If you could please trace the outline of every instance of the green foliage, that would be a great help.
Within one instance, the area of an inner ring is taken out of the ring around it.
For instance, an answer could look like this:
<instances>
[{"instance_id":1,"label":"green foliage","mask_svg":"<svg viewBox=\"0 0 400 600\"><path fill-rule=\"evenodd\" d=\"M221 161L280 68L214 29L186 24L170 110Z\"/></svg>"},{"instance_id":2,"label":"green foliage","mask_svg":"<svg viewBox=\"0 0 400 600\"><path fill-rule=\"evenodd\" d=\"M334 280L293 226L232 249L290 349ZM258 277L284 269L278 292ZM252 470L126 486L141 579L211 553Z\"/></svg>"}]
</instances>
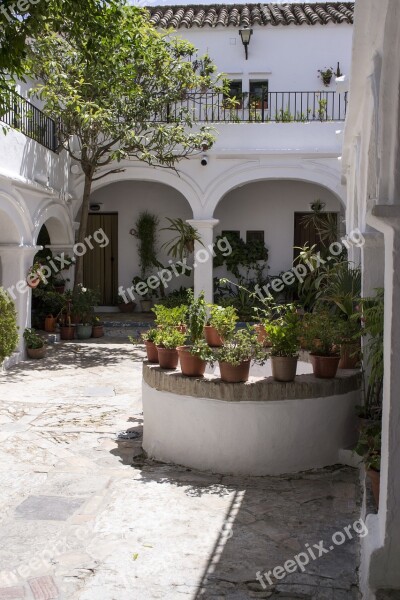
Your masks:
<instances>
[{"instance_id":1,"label":"green foliage","mask_svg":"<svg viewBox=\"0 0 400 600\"><path fill-rule=\"evenodd\" d=\"M138 239L138 247L141 273L141 277L144 278L150 269L155 266L161 266L157 258L156 251L157 229L159 222L158 217L146 211L140 213L136 221L134 229L130 232Z\"/></svg>"},{"instance_id":2,"label":"green foliage","mask_svg":"<svg viewBox=\"0 0 400 600\"><path fill-rule=\"evenodd\" d=\"M337 356L339 353L339 346L343 339L347 330L346 323L341 319L327 310L320 308L311 313L304 315L302 323L302 335L305 337L308 347L312 353L321 356Z\"/></svg>"},{"instance_id":3,"label":"green foliage","mask_svg":"<svg viewBox=\"0 0 400 600\"><path fill-rule=\"evenodd\" d=\"M10 356L16 348L18 341L18 332L16 310L13 302L4 288L0 287L0 365L4 360L4 359Z\"/></svg>"},{"instance_id":4,"label":"green foliage","mask_svg":"<svg viewBox=\"0 0 400 600\"><path fill-rule=\"evenodd\" d=\"M99 294L95 291L85 287L78 285L75 289L72 296L73 313L78 316L83 324L90 324L93 316L94 306L98 304L99 300Z\"/></svg>"},{"instance_id":5,"label":"green foliage","mask_svg":"<svg viewBox=\"0 0 400 600\"><path fill-rule=\"evenodd\" d=\"M266 354L261 344L257 341L257 337L252 330L245 328L247 329L240 329L226 341L224 341L224 345L220 348L213 350L211 363L219 361L229 363L234 366L237 366L244 361L252 359L261 364L265 362L266 358Z\"/></svg>"},{"instance_id":6,"label":"green foliage","mask_svg":"<svg viewBox=\"0 0 400 600\"><path fill-rule=\"evenodd\" d=\"M188 303L187 294L187 290L192 288L186 288L182 286L177 290L175 290L163 298L158 299L158 304L161 304L166 307L171 308L184 305Z\"/></svg>"},{"instance_id":7,"label":"green foliage","mask_svg":"<svg viewBox=\"0 0 400 600\"><path fill-rule=\"evenodd\" d=\"M187 292L187 296L189 304L187 310L187 317L188 331L191 344L196 344L199 340L203 339L204 332L204 328L207 318L207 309L204 297L204 292L201 292L196 299L193 292L190 288Z\"/></svg>"},{"instance_id":8,"label":"green foliage","mask_svg":"<svg viewBox=\"0 0 400 600\"><path fill-rule=\"evenodd\" d=\"M291 113L289 108L285 109L286 110L281 109L276 113L275 117L275 121L284 123L288 122L292 122L294 121L294 117Z\"/></svg>"},{"instance_id":9,"label":"green foliage","mask_svg":"<svg viewBox=\"0 0 400 600\"><path fill-rule=\"evenodd\" d=\"M156 337L157 333L157 329L153 328L149 329L141 335L143 341L153 342L154 344Z\"/></svg>"},{"instance_id":10,"label":"green foliage","mask_svg":"<svg viewBox=\"0 0 400 600\"><path fill-rule=\"evenodd\" d=\"M277 306L275 310L278 312L278 316L272 321L267 321L264 325L271 344L271 352L272 356L289 357L297 356L299 348L300 318L297 312L295 305L290 304Z\"/></svg>"},{"instance_id":11,"label":"green foliage","mask_svg":"<svg viewBox=\"0 0 400 600\"><path fill-rule=\"evenodd\" d=\"M163 328L170 328L175 327L186 324L188 305L182 305L170 308L160 304L157 304L151 309L156 315L155 323L158 327Z\"/></svg>"},{"instance_id":12,"label":"green foliage","mask_svg":"<svg viewBox=\"0 0 400 600\"><path fill-rule=\"evenodd\" d=\"M49 315L55 316L59 315L65 303L64 295L47 289L47 286L43 288L39 286L39 287L33 290L32 292L35 308L35 313L42 319Z\"/></svg>"},{"instance_id":13,"label":"green foliage","mask_svg":"<svg viewBox=\"0 0 400 600\"><path fill-rule=\"evenodd\" d=\"M23 335L27 348L32 349L38 349L43 347L44 346L44 342L42 338L36 333L34 329L26 328Z\"/></svg>"},{"instance_id":14,"label":"green foliage","mask_svg":"<svg viewBox=\"0 0 400 600\"><path fill-rule=\"evenodd\" d=\"M354 452L363 457L366 470L372 469L376 471L380 471L381 461L381 422L374 422L363 427L360 433L359 439L354 451Z\"/></svg>"},{"instance_id":15,"label":"green foliage","mask_svg":"<svg viewBox=\"0 0 400 600\"><path fill-rule=\"evenodd\" d=\"M175 328L168 327L166 328L158 329L155 338L155 344L164 348L170 349L174 349L185 344L186 334L182 332Z\"/></svg>"},{"instance_id":16,"label":"green foliage","mask_svg":"<svg viewBox=\"0 0 400 600\"><path fill-rule=\"evenodd\" d=\"M212 303L209 307L210 316L208 321L210 325L216 329L223 341L227 340L233 335L238 319L238 315L236 309L232 306L223 307Z\"/></svg>"},{"instance_id":17,"label":"green foliage","mask_svg":"<svg viewBox=\"0 0 400 600\"><path fill-rule=\"evenodd\" d=\"M319 289L316 295L317 303L335 307L337 313L340 313L345 319L349 320L355 312L361 293L361 271L360 267L353 267L348 261L343 261L334 264L331 269L323 271L318 279L317 284Z\"/></svg>"},{"instance_id":18,"label":"green foliage","mask_svg":"<svg viewBox=\"0 0 400 600\"><path fill-rule=\"evenodd\" d=\"M213 350L208 345L204 339L198 339L190 348L190 352L192 355L197 357L208 362L212 361L213 355Z\"/></svg>"},{"instance_id":19,"label":"green foliage","mask_svg":"<svg viewBox=\"0 0 400 600\"><path fill-rule=\"evenodd\" d=\"M253 240L246 243L243 239L231 233L223 235L217 236L215 247L214 268L225 265L228 271L232 273L235 277L240 278L240 266L248 270L256 268L258 260L266 263L268 259L268 250L264 243L258 240ZM228 254L224 251L219 250L218 241L227 239L232 251ZM261 267L264 269L266 264Z\"/></svg>"},{"instance_id":20,"label":"green foliage","mask_svg":"<svg viewBox=\"0 0 400 600\"><path fill-rule=\"evenodd\" d=\"M180 218L174 219L166 217L171 226L162 228L161 231L170 231L176 234L174 238L163 244L163 248L167 249L167 253L175 259L179 258L181 260L190 254L194 251L194 245L195 241L204 246L204 245L198 232L194 227Z\"/></svg>"}]
</instances>

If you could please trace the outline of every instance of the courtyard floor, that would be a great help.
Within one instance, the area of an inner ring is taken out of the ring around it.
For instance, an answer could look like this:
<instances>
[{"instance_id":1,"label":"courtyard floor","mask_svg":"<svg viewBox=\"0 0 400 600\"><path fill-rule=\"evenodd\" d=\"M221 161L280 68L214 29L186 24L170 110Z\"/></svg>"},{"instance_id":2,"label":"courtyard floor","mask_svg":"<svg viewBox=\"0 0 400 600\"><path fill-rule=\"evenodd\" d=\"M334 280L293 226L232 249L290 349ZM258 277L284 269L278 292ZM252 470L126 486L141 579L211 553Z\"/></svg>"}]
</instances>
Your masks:
<instances>
[{"instance_id":1,"label":"courtyard floor","mask_svg":"<svg viewBox=\"0 0 400 600\"><path fill-rule=\"evenodd\" d=\"M0 599L67 600L200 600L270 598L274 600L357 600L358 537L333 546L331 536L356 522L360 514L357 470L339 466L292 476L272 477L234 477L202 473L174 465L155 463L142 455L141 440L117 441L116 433L129 429L142 433L141 374L142 351L120 339L104 338L86 343L62 343L49 346L48 357L42 361L28 361L0 375ZM272 571L306 550L314 547L315 561L279 579L257 581L256 574ZM323 540L325 550L321 559L317 548Z\"/></svg>"}]
</instances>

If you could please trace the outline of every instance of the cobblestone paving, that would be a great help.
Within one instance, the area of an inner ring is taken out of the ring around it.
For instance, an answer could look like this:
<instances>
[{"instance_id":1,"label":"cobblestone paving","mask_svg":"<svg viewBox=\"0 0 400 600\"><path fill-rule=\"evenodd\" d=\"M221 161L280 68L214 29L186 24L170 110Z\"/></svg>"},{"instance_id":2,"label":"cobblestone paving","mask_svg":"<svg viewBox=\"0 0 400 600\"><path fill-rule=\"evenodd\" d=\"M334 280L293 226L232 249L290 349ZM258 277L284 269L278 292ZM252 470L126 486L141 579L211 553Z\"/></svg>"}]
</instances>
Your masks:
<instances>
[{"instance_id":1,"label":"cobblestone paving","mask_svg":"<svg viewBox=\"0 0 400 600\"><path fill-rule=\"evenodd\" d=\"M103 338L96 342L55 344L44 361L29 361L0 376L0 599L71 600L204 600L270 598L274 600L357 600L358 540L357 535L310 563L304 568L268 583L265 578L258 582L255 574L269 572L323 539L328 550L334 533L354 523L359 515L359 494L356 471L343 466L287 477L242 478L201 473L178 466L153 463L142 455L141 438L116 442L116 432L129 429L142 433L141 398L141 350L117 339Z\"/></svg>"}]
</instances>

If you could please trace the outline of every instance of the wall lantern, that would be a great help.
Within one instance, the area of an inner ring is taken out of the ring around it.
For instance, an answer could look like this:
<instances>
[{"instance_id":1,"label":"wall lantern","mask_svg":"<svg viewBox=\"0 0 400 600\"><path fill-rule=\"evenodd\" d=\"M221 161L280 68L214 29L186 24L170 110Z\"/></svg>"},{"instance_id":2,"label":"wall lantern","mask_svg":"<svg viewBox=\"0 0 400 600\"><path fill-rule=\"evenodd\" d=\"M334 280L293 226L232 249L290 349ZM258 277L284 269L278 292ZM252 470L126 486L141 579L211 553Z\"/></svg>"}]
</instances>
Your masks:
<instances>
[{"instance_id":1,"label":"wall lantern","mask_svg":"<svg viewBox=\"0 0 400 600\"><path fill-rule=\"evenodd\" d=\"M248 58L248 48L251 36L253 32L254 31L247 26L243 27L245 28L239 29L239 33L243 44L245 49L245 53L246 61Z\"/></svg>"}]
</instances>

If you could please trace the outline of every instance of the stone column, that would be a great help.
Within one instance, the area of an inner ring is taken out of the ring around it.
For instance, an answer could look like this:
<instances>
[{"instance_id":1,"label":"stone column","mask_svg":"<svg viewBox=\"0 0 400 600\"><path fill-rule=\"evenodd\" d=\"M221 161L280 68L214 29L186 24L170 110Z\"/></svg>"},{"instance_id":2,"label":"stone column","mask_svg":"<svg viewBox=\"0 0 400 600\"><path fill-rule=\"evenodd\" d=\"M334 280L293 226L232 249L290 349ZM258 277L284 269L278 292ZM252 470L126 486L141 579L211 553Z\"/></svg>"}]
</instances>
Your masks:
<instances>
[{"instance_id":1,"label":"stone column","mask_svg":"<svg viewBox=\"0 0 400 600\"><path fill-rule=\"evenodd\" d=\"M197 230L202 240L202 244L195 242L194 262L193 266L194 270L194 291L196 296L202 291L204 291L206 302L213 302L213 229L220 222L216 219L201 219L187 220L188 223Z\"/></svg>"},{"instance_id":2,"label":"stone column","mask_svg":"<svg viewBox=\"0 0 400 600\"><path fill-rule=\"evenodd\" d=\"M385 257L384 236L380 231L373 232L363 232L363 236L365 241L361 249L362 284L362 296L366 297L374 295L374 289L384 286L384 277Z\"/></svg>"},{"instance_id":3,"label":"stone column","mask_svg":"<svg viewBox=\"0 0 400 600\"><path fill-rule=\"evenodd\" d=\"M382 432L382 446L379 511L377 515L371 513L367 518L368 535L363 539L360 581L365 600L375 597L374 591L385 588L400 589L400 571L399 567L400 545L400 479L399 475L400 455L399 433L400 429L400 404L399 400L400 380L399 358L400 354L400 320L399 316L400 298L400 205L377 205L368 220L369 224L384 234L385 246L384 284L385 294L384 355L384 369ZM368 262L364 268L369 269Z\"/></svg>"},{"instance_id":4,"label":"stone column","mask_svg":"<svg viewBox=\"0 0 400 600\"><path fill-rule=\"evenodd\" d=\"M8 244L6 245L0 245L1 271L1 284L9 293L15 304L17 312L17 323L19 328L20 340L18 350L24 355L23 333L26 328L31 326L31 289L25 284L28 270L33 263L34 255L43 248L40 246L19 246L16 244Z\"/></svg>"}]
</instances>

